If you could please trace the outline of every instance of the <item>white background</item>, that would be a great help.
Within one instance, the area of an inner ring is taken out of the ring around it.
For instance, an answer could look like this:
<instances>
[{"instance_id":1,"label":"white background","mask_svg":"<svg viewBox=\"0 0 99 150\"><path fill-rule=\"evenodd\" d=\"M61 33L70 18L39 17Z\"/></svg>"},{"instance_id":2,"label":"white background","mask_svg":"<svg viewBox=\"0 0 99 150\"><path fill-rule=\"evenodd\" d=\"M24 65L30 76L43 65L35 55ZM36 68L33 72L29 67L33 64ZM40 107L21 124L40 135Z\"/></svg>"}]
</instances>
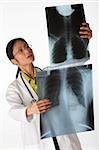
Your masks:
<instances>
[{"instance_id":1,"label":"white background","mask_svg":"<svg viewBox=\"0 0 99 150\"><path fill-rule=\"evenodd\" d=\"M48 41L47 32L45 12L45 7L47 6L51 6L67 4L73 4L74 2L75 1L52 0L48 1L48 0L40 0L24 1L20 0L22 1L17 0L17 2L4 0L2 3L0 0L0 71L0 125L0 149L5 150L23 150L22 141L21 142L20 123L16 121L15 121L8 116L8 112L9 106L5 98L6 91L8 86L15 78L17 67L11 64L6 55L6 45L8 41L14 38L19 37L25 38L30 45L32 45L33 50L36 58L35 62L34 62L36 66L43 68L49 65ZM98 0L96 1L80 1L76 0L75 3L83 3L85 12L86 20L90 25L91 28L93 32L93 36L91 40L90 39L89 49L91 56L90 60L86 63L92 63L93 67L93 88L94 104L95 130L90 132L86 132L80 133L78 135L80 139L80 141L84 150L99 150L98 140L99 138L99 108L98 110L99 104L99 96L98 91L99 87L99 83L98 79L99 75L99 71L98 67L99 63L99 49L98 51L99 46L98 42L99 34L99 15L98 17L99 11L99 5Z\"/></svg>"}]
</instances>

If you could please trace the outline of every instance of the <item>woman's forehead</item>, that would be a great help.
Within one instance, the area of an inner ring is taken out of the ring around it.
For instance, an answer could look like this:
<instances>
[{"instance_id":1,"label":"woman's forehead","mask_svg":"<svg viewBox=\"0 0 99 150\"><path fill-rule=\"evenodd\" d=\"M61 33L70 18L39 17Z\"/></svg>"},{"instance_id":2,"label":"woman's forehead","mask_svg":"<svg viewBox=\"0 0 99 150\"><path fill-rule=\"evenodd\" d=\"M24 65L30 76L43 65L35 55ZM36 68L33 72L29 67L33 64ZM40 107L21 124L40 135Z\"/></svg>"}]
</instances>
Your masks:
<instances>
[{"instance_id":1,"label":"woman's forehead","mask_svg":"<svg viewBox=\"0 0 99 150\"><path fill-rule=\"evenodd\" d=\"M28 45L27 42L21 40L17 40L14 45L13 48L23 46Z\"/></svg>"}]
</instances>

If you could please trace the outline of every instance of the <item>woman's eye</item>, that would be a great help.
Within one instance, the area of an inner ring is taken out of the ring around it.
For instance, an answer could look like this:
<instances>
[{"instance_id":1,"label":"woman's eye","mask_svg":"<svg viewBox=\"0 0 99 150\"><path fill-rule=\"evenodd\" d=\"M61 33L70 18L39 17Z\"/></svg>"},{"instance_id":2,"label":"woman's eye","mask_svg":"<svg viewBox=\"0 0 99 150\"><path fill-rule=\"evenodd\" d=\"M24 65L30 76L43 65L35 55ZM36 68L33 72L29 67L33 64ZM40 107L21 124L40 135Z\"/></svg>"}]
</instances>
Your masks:
<instances>
[{"instance_id":1,"label":"woman's eye","mask_svg":"<svg viewBox=\"0 0 99 150\"><path fill-rule=\"evenodd\" d=\"M29 45L27 45L26 48L29 48Z\"/></svg>"},{"instance_id":2,"label":"woman's eye","mask_svg":"<svg viewBox=\"0 0 99 150\"><path fill-rule=\"evenodd\" d=\"M21 52L24 50L20 49L18 50Z\"/></svg>"}]
</instances>

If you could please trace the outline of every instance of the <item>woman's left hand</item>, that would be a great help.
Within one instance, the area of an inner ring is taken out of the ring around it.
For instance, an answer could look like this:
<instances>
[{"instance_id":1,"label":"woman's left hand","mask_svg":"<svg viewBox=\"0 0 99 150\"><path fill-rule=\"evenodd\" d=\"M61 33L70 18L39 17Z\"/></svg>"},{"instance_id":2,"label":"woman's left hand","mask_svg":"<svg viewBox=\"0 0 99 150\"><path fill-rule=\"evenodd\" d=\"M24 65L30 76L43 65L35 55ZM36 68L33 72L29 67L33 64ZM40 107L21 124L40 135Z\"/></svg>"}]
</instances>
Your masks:
<instances>
[{"instance_id":1,"label":"woman's left hand","mask_svg":"<svg viewBox=\"0 0 99 150\"><path fill-rule=\"evenodd\" d=\"M81 38L88 38L90 40L92 36L92 31L89 26L89 24L84 22L85 23L81 23L83 24L81 25L79 33Z\"/></svg>"}]
</instances>

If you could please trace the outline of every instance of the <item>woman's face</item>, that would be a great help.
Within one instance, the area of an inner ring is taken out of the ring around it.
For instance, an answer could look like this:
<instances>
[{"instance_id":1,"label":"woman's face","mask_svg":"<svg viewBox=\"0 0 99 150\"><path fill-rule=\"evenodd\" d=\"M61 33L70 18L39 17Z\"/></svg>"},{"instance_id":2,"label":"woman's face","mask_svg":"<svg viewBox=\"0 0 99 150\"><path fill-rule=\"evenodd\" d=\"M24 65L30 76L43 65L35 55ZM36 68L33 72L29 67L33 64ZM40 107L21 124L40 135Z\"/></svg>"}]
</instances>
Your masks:
<instances>
[{"instance_id":1,"label":"woman's face","mask_svg":"<svg viewBox=\"0 0 99 150\"><path fill-rule=\"evenodd\" d=\"M33 60L34 62L34 55L31 48L30 48L28 44L23 41L19 40L17 40L14 45L13 47L13 51L14 61L15 59L17 63L15 63L19 66L24 66L32 63Z\"/></svg>"}]
</instances>

